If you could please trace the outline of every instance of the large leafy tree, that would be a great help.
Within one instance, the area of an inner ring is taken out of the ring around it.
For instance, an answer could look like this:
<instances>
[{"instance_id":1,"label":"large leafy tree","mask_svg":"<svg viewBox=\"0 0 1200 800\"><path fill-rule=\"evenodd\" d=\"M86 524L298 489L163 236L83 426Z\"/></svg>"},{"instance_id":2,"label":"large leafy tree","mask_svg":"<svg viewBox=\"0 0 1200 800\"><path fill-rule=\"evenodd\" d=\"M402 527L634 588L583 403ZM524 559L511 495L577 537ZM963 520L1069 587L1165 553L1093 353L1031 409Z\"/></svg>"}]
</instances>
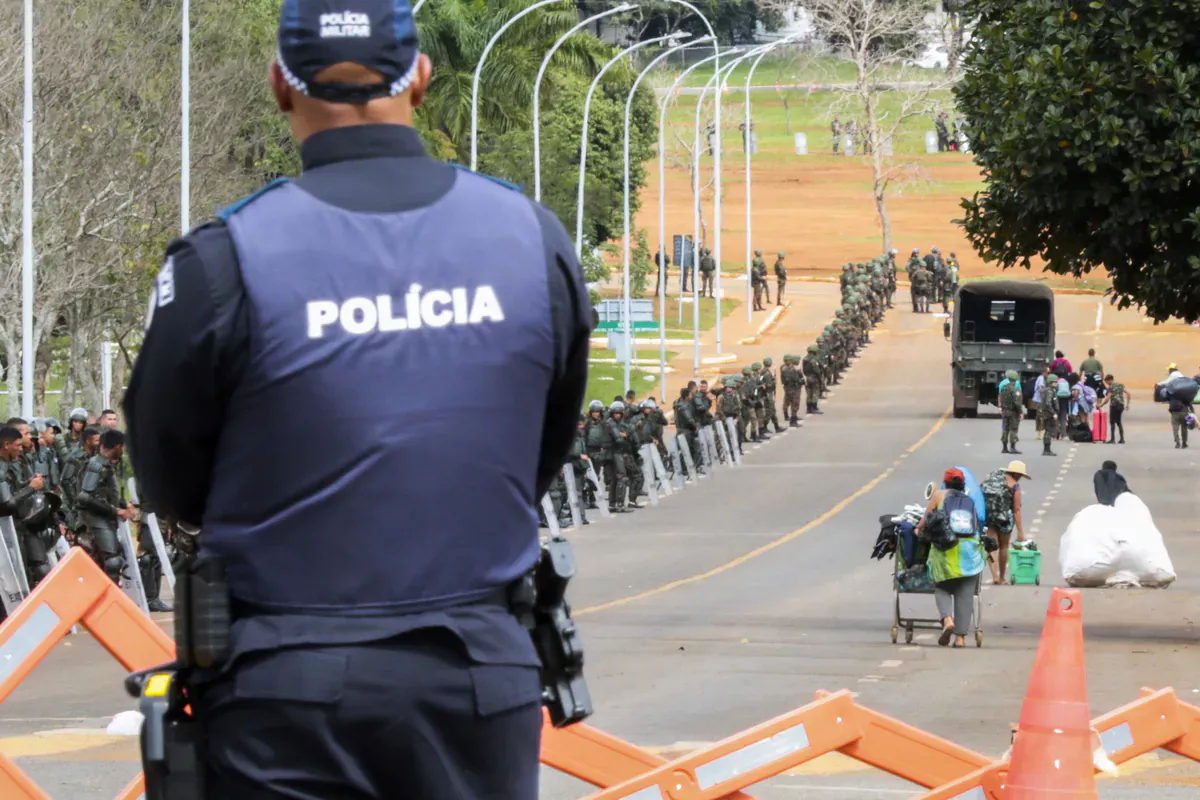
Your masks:
<instances>
[{"instance_id":1,"label":"large leafy tree","mask_svg":"<svg viewBox=\"0 0 1200 800\"><path fill-rule=\"evenodd\" d=\"M467 159L470 149L472 86L475 69L489 39L516 14L528 6L527 0L431 0L424 5L418 18L422 49L431 57L434 69L426 101L419 114L419 125L431 136L441 137L461 161ZM574 3L566 0L526 15L507 30L490 52L481 75L479 111L480 148L492 147L494 138L507 132L530 127L535 77L546 53L558 38L579 20ZM593 74L612 54L611 49L593 36L582 34L570 38L556 54L543 87L544 94L574 75Z\"/></svg>"},{"instance_id":2,"label":"large leafy tree","mask_svg":"<svg viewBox=\"0 0 1200 800\"><path fill-rule=\"evenodd\" d=\"M1141 305L1156 321L1174 316L1193 321L1200 317L1200 33L1198 0L1072 0L979 0L972 5L979 18L964 61L965 77L956 89L959 106L969 116L972 145L984 173L985 190L964 201L966 236L985 259L1006 267L1029 267L1040 257L1049 272L1079 277L1093 270L1106 270L1112 279L1112 299L1122 307Z\"/></svg>"},{"instance_id":3,"label":"large leafy tree","mask_svg":"<svg viewBox=\"0 0 1200 800\"><path fill-rule=\"evenodd\" d=\"M634 76L624 70L601 84L595 93L590 110L584 209L584 237L591 242L603 242L621 235L623 210L623 148L625 103ZM562 221L573 235L575 228L583 106L590 81L579 78L566 84L542 110L542 200ZM652 92L641 86L631 107L630 146L631 216L641 207L639 191L646 182L645 164L655 153L657 141L657 118ZM519 129L500 136L480 164L485 171L520 185L531 195L534 187L532 134L528 129Z\"/></svg>"}]
</instances>

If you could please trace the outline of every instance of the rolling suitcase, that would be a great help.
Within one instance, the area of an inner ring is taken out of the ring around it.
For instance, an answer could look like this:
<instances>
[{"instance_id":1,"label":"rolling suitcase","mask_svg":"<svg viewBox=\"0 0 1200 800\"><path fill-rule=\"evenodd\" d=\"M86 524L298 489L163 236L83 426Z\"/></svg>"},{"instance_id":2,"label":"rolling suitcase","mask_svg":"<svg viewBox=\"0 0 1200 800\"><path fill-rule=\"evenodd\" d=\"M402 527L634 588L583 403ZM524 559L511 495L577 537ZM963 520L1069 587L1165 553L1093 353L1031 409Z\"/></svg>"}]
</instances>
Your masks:
<instances>
[{"instance_id":1,"label":"rolling suitcase","mask_svg":"<svg viewBox=\"0 0 1200 800\"><path fill-rule=\"evenodd\" d=\"M1092 427L1093 441L1098 443L1105 442L1107 438L1108 428L1108 414L1107 410L1095 410L1093 413Z\"/></svg>"}]
</instances>

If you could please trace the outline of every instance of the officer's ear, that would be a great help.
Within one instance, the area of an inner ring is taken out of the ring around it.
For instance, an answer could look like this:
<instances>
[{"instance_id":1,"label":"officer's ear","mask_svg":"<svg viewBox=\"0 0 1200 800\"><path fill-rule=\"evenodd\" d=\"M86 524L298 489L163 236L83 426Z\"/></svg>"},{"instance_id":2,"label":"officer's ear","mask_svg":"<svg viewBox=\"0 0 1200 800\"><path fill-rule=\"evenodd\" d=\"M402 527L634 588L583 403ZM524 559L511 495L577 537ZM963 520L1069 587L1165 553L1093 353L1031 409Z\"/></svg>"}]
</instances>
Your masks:
<instances>
[{"instance_id":1,"label":"officer's ear","mask_svg":"<svg viewBox=\"0 0 1200 800\"><path fill-rule=\"evenodd\" d=\"M294 107L292 95L292 88L287 81L278 62L272 62L269 68L268 78L271 90L280 111L285 114L293 113Z\"/></svg>"},{"instance_id":2,"label":"officer's ear","mask_svg":"<svg viewBox=\"0 0 1200 800\"><path fill-rule=\"evenodd\" d=\"M424 53L418 55L415 78L409 88L410 106L415 109L422 104L431 78L432 68L431 60Z\"/></svg>"}]
</instances>

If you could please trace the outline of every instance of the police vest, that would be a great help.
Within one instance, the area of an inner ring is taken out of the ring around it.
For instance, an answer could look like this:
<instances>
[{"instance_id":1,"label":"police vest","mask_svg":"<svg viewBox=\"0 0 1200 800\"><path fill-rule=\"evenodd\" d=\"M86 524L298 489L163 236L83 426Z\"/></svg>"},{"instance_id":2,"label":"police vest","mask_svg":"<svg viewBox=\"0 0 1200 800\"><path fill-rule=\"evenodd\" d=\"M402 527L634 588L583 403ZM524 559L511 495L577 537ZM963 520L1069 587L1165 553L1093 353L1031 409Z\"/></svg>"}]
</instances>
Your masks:
<instances>
[{"instance_id":1,"label":"police vest","mask_svg":"<svg viewBox=\"0 0 1200 800\"><path fill-rule=\"evenodd\" d=\"M543 237L534 206L524 197L471 173L460 173L448 194L428 207L396 213L355 213L324 203L292 183L284 183L223 214L234 243L250 309L250 348L244 375L233 391L218 445L203 527L202 551L223 558L233 598L264 611L348 615L414 612L483 599L532 568L538 553L535 487L543 418L527 409L544 404L555 366Z\"/></svg>"}]
</instances>

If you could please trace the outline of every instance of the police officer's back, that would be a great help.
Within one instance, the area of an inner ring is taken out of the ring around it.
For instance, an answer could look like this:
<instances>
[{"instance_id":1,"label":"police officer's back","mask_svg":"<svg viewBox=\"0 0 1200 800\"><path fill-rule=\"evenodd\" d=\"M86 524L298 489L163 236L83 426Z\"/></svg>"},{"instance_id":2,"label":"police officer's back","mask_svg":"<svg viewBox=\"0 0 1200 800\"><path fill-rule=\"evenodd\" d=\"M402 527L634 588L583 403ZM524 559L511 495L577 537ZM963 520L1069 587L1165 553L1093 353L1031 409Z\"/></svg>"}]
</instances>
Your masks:
<instances>
[{"instance_id":1,"label":"police officer's back","mask_svg":"<svg viewBox=\"0 0 1200 800\"><path fill-rule=\"evenodd\" d=\"M234 615L230 652L217 669L195 675L195 701L208 743L207 797L536 798L541 712L538 661L528 633L509 611L506 589L531 569L539 553L535 502L547 489L569 451L585 386L590 317L586 288L568 236L553 215L502 184L428 159L410 122L431 77L406 0L368 0L336 14L309 0L284 0L272 90L302 144L303 175L241 201L169 248L145 341L126 397L131 449L147 502L187 527L200 527L200 557L224 563ZM479 392L479 384L512 387L506 392ZM259 437L269 427L284 435Z\"/></svg>"}]
</instances>

